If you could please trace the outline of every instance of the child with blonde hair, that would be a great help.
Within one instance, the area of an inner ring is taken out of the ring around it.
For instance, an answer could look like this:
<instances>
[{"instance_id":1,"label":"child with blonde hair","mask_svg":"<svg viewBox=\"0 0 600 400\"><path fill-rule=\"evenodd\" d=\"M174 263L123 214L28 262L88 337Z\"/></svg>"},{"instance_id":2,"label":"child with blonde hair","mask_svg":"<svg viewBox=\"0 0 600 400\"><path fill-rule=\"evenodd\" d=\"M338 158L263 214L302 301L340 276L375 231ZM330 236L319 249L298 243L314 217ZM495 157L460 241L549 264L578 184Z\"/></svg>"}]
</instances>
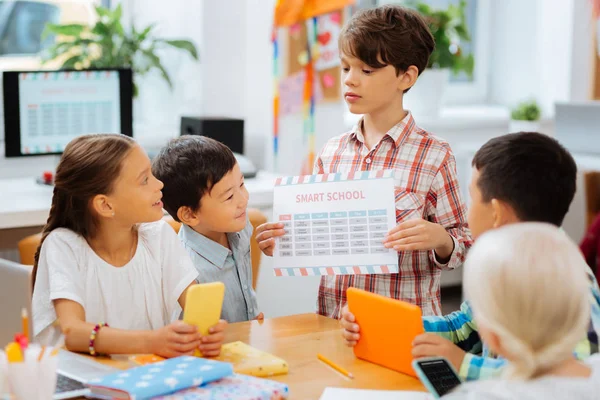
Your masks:
<instances>
[{"instance_id":1,"label":"child with blonde hair","mask_svg":"<svg viewBox=\"0 0 600 400\"><path fill-rule=\"evenodd\" d=\"M509 225L489 232L481 236L470 251L465 264L464 288L482 338L492 352L508 360L508 364L501 378L464 385L446 398L491 399L552 399L556 398L583 399L597 399L600 392L600 357L592 356L584 363L574 357L573 350L587 331L590 313L589 288L586 263L576 245L559 229L549 224L539 223L523 223Z\"/></svg>"}]
</instances>

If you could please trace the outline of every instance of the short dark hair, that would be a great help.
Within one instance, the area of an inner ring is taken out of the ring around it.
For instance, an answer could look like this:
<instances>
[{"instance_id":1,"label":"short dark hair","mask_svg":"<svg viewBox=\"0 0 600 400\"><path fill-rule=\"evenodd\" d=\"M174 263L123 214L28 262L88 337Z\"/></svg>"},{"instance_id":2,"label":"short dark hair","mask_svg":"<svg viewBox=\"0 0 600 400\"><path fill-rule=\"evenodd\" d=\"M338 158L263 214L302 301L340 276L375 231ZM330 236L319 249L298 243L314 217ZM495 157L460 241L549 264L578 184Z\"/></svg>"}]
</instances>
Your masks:
<instances>
[{"instance_id":1,"label":"short dark hair","mask_svg":"<svg viewBox=\"0 0 600 400\"><path fill-rule=\"evenodd\" d=\"M427 66L430 56L435 47L435 41L425 21L417 11L397 5L384 5L379 7L362 10L355 14L342 30L339 39L339 47L342 53L353 56L373 68L382 68L388 65L394 66L397 75L405 71L412 65L416 66L420 75Z\"/></svg>"},{"instance_id":2,"label":"short dark hair","mask_svg":"<svg viewBox=\"0 0 600 400\"><path fill-rule=\"evenodd\" d=\"M201 198L229 172L236 166L236 160L231 150L223 144L206 136L186 135L172 140L162 149L157 157L153 160L152 167L153 174L164 183L162 202L167 212L180 223L177 213L180 207L185 206L195 211L199 210Z\"/></svg>"},{"instance_id":3,"label":"short dark hair","mask_svg":"<svg viewBox=\"0 0 600 400\"><path fill-rule=\"evenodd\" d=\"M485 202L497 199L507 203L512 207L521 221L538 222L547 222L560 227L574 197L576 186L577 166L571 154L556 140L544 134L533 132L520 132L505 135L491 139L476 152L472 165L480 172L477 185Z\"/></svg>"}]
</instances>

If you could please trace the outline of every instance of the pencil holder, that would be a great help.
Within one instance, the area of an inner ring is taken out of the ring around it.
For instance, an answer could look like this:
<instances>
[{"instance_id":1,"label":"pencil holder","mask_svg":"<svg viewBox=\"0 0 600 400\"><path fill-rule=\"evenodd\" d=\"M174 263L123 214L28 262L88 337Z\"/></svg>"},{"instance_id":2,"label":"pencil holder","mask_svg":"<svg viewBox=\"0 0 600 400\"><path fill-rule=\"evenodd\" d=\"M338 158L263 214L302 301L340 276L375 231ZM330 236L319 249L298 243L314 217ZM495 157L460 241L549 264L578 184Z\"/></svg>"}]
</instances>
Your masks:
<instances>
[{"instance_id":1,"label":"pencil holder","mask_svg":"<svg viewBox=\"0 0 600 400\"><path fill-rule=\"evenodd\" d=\"M7 368L8 384L13 398L19 400L43 400L52 399L56 388L57 372L57 363L58 357L53 355L49 355L38 361L35 357L26 357L24 362L20 362L8 363Z\"/></svg>"},{"instance_id":2,"label":"pencil holder","mask_svg":"<svg viewBox=\"0 0 600 400\"><path fill-rule=\"evenodd\" d=\"M4 352L0 350L0 400L6 399L9 395L8 391L7 378L7 362L6 357Z\"/></svg>"}]
</instances>

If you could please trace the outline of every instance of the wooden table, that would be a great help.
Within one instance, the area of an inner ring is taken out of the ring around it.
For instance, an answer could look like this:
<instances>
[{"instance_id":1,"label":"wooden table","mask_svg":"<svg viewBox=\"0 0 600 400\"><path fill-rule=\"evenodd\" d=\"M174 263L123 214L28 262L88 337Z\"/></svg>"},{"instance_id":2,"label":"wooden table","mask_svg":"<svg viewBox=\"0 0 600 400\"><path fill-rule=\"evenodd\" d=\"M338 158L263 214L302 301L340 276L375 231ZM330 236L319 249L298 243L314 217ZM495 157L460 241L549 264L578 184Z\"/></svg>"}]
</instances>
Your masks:
<instances>
[{"instance_id":1,"label":"wooden table","mask_svg":"<svg viewBox=\"0 0 600 400\"><path fill-rule=\"evenodd\" d=\"M344 346L338 321L313 314L302 314L271 319L266 319L262 322L255 321L231 324L227 329L226 342L242 341L254 347L281 357L289 363L289 374L269 378L289 385L290 399L318 399L326 387L338 387L389 390L410 390L425 391L424 387L417 379L355 358L351 349ZM352 380L344 377L317 359L317 352L322 354L349 371L356 377ZM102 362L121 369L131 368L129 361L116 357L112 359L104 359Z\"/></svg>"}]
</instances>

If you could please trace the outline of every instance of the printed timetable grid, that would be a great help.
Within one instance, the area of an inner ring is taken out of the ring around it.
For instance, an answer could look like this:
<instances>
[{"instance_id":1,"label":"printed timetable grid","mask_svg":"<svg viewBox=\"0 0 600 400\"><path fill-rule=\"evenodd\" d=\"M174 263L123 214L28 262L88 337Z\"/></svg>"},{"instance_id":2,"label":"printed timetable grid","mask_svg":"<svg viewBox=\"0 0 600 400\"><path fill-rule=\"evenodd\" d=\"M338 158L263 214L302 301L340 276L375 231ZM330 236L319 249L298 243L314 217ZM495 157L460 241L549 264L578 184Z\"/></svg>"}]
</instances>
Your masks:
<instances>
[{"instance_id":1,"label":"printed timetable grid","mask_svg":"<svg viewBox=\"0 0 600 400\"><path fill-rule=\"evenodd\" d=\"M396 224L396 214L393 171L380 170L277 178L275 183L273 215L275 220L283 224L285 231L284 235L276 239L273 257L273 273L280 277L352 274L385 274L398 272L398 255L396 251L384 247L383 242L386 235Z\"/></svg>"},{"instance_id":2,"label":"printed timetable grid","mask_svg":"<svg viewBox=\"0 0 600 400\"><path fill-rule=\"evenodd\" d=\"M48 72L29 72L19 74L20 119L21 131L21 153L28 154L62 152L67 144L75 137L86 133L119 132L121 128L119 75L117 71L50 71Z\"/></svg>"},{"instance_id":3,"label":"printed timetable grid","mask_svg":"<svg viewBox=\"0 0 600 400\"><path fill-rule=\"evenodd\" d=\"M307 256L322 256L359 254L363 255L372 253L376 254L387 253L389 250L383 246L383 240L388 230L387 225L387 210L359 210L357 211L345 211L314 213L284 214L279 216L279 220L284 226L286 234L280 238L279 253L280 257Z\"/></svg>"}]
</instances>

